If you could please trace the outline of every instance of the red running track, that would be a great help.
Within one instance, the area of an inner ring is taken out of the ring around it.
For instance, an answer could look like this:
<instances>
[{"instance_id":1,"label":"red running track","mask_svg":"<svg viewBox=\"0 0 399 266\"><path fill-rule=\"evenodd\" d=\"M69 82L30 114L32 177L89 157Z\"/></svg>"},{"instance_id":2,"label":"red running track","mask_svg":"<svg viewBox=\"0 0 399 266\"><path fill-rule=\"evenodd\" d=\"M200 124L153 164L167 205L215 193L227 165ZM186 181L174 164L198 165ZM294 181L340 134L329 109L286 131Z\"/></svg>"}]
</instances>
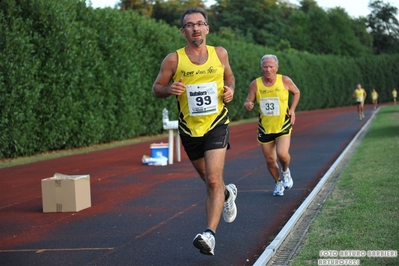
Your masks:
<instances>
[{"instance_id":1,"label":"red running track","mask_svg":"<svg viewBox=\"0 0 399 266\"><path fill-rule=\"evenodd\" d=\"M233 223L227 225L222 219L216 234L215 256L204 256L191 244L194 236L205 229L205 187L182 151L182 161L164 167L142 165L141 159L144 154L150 155L151 141L120 147L0 169L0 260L2 265L252 265L294 212L372 114L372 106L366 106L366 118L360 122L357 117L355 106L297 113L297 121L294 128L291 149L292 162L290 167L294 180L294 188L286 191L284 197L272 197L274 183L268 171L259 145L256 140L257 121L231 126L231 148L227 155L225 171L225 183L236 183L238 190L237 205L239 214ZM53 176L57 172L71 175L90 174L92 207L75 213L42 213L41 179ZM167 142L167 137L155 141Z\"/></svg>"}]
</instances>

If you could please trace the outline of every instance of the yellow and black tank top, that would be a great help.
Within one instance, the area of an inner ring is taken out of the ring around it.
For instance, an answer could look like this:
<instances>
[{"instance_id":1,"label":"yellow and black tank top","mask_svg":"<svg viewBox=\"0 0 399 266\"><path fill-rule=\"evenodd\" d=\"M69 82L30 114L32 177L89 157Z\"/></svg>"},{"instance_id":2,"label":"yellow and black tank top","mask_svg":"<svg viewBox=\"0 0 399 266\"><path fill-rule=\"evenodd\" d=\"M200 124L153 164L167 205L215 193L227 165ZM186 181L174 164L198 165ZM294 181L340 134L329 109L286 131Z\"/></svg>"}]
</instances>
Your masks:
<instances>
[{"instance_id":1,"label":"yellow and black tank top","mask_svg":"<svg viewBox=\"0 0 399 266\"><path fill-rule=\"evenodd\" d=\"M173 77L173 80L176 81L182 78L182 82L186 85L186 91L181 95L176 97L178 102L179 120L179 130L181 134L185 134L194 137L202 137L209 131L219 124L229 124L228 111L221 96L224 92L224 68L213 46L207 46L208 58L206 62L201 65L197 65L191 62L186 53L184 48L177 50L178 62L176 72Z\"/></svg>"},{"instance_id":2,"label":"yellow and black tank top","mask_svg":"<svg viewBox=\"0 0 399 266\"><path fill-rule=\"evenodd\" d=\"M257 89L256 98L259 108L259 114L258 131L259 131L265 134L277 134L287 129L291 128L291 121L288 112L289 91L285 88L282 79L282 75L277 74L275 83L270 87L265 86L262 80L262 76L256 79Z\"/></svg>"},{"instance_id":3,"label":"yellow and black tank top","mask_svg":"<svg viewBox=\"0 0 399 266\"><path fill-rule=\"evenodd\" d=\"M376 91L372 91L372 100L377 100L378 98L378 93Z\"/></svg>"},{"instance_id":4,"label":"yellow and black tank top","mask_svg":"<svg viewBox=\"0 0 399 266\"><path fill-rule=\"evenodd\" d=\"M356 88L355 91L356 101L359 102L363 102L364 100L364 89L362 88L358 89L360 88Z\"/></svg>"}]
</instances>

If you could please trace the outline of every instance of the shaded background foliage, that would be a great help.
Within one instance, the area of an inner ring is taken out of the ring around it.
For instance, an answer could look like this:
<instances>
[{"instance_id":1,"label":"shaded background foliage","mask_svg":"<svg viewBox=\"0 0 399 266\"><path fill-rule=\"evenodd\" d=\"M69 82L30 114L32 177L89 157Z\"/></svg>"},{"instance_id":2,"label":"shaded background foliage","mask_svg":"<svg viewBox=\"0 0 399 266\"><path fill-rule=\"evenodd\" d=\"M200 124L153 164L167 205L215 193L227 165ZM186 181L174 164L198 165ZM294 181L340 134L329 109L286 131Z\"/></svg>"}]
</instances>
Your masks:
<instances>
[{"instance_id":1,"label":"shaded background foliage","mask_svg":"<svg viewBox=\"0 0 399 266\"><path fill-rule=\"evenodd\" d=\"M285 0L215 0L213 5L206 7L208 1L194 0L120 0L116 7L122 11L135 10L148 17L164 21L169 25L179 27L180 14L189 6L199 6L207 9L212 32L253 43L276 48L285 47L317 54L331 54L356 57L372 54L391 53L399 53L399 34L398 9L387 2L380 0L370 0L369 5L370 13L367 17L351 18L344 9L338 7L325 10L319 7L316 0L300 0L298 5Z\"/></svg>"},{"instance_id":2,"label":"shaded background foliage","mask_svg":"<svg viewBox=\"0 0 399 266\"><path fill-rule=\"evenodd\" d=\"M170 110L171 119L178 119L174 98L157 99L153 96L151 88L161 62L166 55L185 45L185 41L178 30L181 8L180 1L152 1L150 5L142 1L138 8L130 10L126 4L123 8L92 9L82 0L2 0L0 4L0 158L10 158L54 150L67 149L131 138L162 133L161 112L164 107ZM365 20L353 20L351 24L347 24L348 15L342 10L336 9L326 12L311 5L303 8L306 12L275 1L249 1L248 6L241 14L235 11L234 16L227 16L232 1L219 1L209 12L216 25L210 29L218 30L208 36L208 44L224 46L229 52L231 65L236 77L235 100L228 105L232 121L255 117L257 111L247 112L242 107L250 81L261 75L259 59L266 53L275 53L280 59L280 73L290 76L302 91L302 97L298 110L304 110L353 105L351 94L357 83L361 83L369 91L376 87L382 102L391 100L390 90L399 82L399 57L398 53L383 54L371 49L373 41L366 45L358 46L356 38L368 40L361 25ZM353 39L340 39L333 27L325 27L331 36L315 41L314 37L306 35L307 29L312 27L316 19L321 23L336 23L341 31L348 35L360 36ZM268 21L267 25L254 19L247 20L242 18L257 10L265 11L261 21ZM203 5L202 1L184 1L185 6ZM164 14L168 21L151 18L150 14ZM390 34L394 43L395 30L389 29ZM280 31L286 33L284 37L279 36ZM259 23L253 28L251 23ZM335 54L330 51L343 51ZM240 29L240 23L246 26ZM263 31L254 31L256 27Z\"/></svg>"}]
</instances>

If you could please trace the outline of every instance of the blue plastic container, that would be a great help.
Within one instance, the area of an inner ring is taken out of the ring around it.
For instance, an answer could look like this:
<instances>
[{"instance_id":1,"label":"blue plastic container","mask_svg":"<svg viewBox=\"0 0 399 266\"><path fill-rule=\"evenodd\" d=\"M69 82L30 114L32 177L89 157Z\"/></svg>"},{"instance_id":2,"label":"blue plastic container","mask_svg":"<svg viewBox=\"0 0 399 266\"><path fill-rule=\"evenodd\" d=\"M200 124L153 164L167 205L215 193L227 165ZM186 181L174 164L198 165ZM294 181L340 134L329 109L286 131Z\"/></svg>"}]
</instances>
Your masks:
<instances>
[{"instance_id":1,"label":"blue plastic container","mask_svg":"<svg viewBox=\"0 0 399 266\"><path fill-rule=\"evenodd\" d=\"M150 145L151 153L151 157L153 158L157 158L163 156L167 158L168 158L169 150L169 148L168 143L154 143Z\"/></svg>"}]
</instances>

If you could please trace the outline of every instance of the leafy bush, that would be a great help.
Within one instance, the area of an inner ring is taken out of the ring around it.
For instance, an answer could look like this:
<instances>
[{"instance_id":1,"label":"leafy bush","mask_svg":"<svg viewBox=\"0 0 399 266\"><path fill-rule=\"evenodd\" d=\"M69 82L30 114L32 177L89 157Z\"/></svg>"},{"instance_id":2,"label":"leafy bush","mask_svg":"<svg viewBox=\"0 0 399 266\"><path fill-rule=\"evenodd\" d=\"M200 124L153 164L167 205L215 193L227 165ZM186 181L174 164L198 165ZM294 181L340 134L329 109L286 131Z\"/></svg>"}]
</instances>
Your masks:
<instances>
[{"instance_id":1,"label":"leafy bush","mask_svg":"<svg viewBox=\"0 0 399 266\"><path fill-rule=\"evenodd\" d=\"M85 0L1 0L0 8L0 158L10 158L48 151L72 148L162 133L161 114L163 108L168 107L171 120L177 120L177 110L174 97L158 100L153 96L152 87L162 61L166 55L185 45L185 41L178 29L145 17L131 11L121 12L115 9L94 9L86 6ZM351 93L358 82L369 90L376 87L382 102L390 100L390 90L398 84L399 55L375 56L356 59L346 57L313 55L296 51L286 47L284 51L277 51L238 40L226 39L211 33L208 37L208 45L223 46L229 51L229 59L236 78L235 100L229 106L231 121L255 117L258 112L246 112L243 107L250 81L261 75L259 59L266 53L275 53L280 59L280 73L290 76L301 90L301 101L297 110L303 110L352 105Z\"/></svg>"}]
</instances>

